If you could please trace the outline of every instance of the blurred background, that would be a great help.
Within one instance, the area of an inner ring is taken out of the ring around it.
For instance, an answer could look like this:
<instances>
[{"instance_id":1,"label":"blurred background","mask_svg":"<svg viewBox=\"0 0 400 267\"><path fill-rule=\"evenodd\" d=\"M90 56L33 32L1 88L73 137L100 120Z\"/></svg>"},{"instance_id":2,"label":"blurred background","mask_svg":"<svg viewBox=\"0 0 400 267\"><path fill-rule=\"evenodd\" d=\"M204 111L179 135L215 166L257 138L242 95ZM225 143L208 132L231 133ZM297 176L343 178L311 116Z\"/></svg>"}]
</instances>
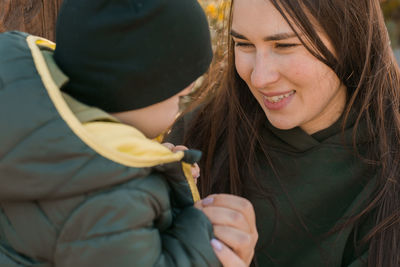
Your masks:
<instances>
[{"instance_id":1,"label":"blurred background","mask_svg":"<svg viewBox=\"0 0 400 267\"><path fill-rule=\"evenodd\" d=\"M388 31L391 41L391 45L398 62L400 62L400 0L386 0L381 2L383 12L385 17L387 27Z\"/></svg>"}]
</instances>

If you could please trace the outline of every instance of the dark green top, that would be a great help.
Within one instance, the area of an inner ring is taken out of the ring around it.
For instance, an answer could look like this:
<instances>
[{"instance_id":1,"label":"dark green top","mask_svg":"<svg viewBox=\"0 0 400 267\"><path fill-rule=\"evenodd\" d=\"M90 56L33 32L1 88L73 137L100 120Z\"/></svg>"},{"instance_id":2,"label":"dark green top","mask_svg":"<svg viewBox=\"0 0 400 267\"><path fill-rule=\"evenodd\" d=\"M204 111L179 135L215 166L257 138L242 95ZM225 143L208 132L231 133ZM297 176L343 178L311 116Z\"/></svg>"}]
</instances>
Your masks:
<instances>
[{"instance_id":1,"label":"dark green top","mask_svg":"<svg viewBox=\"0 0 400 267\"><path fill-rule=\"evenodd\" d=\"M260 184L270 190L274 196L278 214L276 219L273 208L268 200L260 194L257 186L250 180L243 179L245 195L253 204L255 209L259 239L257 244L255 260L259 266L293 266L300 267L329 266L363 266L362 258L367 256L366 249L356 252L353 243L354 229L353 224L344 230L327 236L328 232L345 217L353 214L361 209L374 184L374 177L376 171L361 161L353 152L351 141L353 128L354 118L350 119L342 136L341 119L330 127L310 136L299 128L288 130L279 130L270 125L267 120L261 131L264 149L269 155L278 176L277 178L266 158L259 147L256 158L255 174ZM182 142L182 132L189 119L185 119L175 126L174 130L169 138L173 142L178 143ZM365 153L368 140L361 133L357 139L358 148L361 153ZM365 224L363 230L368 228Z\"/></svg>"}]
</instances>

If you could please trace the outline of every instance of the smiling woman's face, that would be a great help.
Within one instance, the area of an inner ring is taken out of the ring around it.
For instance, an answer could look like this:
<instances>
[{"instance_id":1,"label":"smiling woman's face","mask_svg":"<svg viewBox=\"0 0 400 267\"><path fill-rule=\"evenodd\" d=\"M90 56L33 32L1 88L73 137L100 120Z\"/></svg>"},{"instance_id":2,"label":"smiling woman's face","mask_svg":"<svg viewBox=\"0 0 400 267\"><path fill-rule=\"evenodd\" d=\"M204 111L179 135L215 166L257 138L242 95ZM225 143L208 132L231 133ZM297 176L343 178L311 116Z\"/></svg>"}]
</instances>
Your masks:
<instances>
[{"instance_id":1,"label":"smiling woman's face","mask_svg":"<svg viewBox=\"0 0 400 267\"><path fill-rule=\"evenodd\" d=\"M234 52L236 69L239 75L247 84L250 90L264 111L271 124L280 129L290 129L298 126L310 134L326 128L333 124L343 112L346 101L346 87L339 80L336 74L327 66L313 56L301 43L282 16L268 0L235 0L233 8L232 29L231 33L235 44ZM319 35L329 49L332 47L324 35Z\"/></svg>"}]
</instances>

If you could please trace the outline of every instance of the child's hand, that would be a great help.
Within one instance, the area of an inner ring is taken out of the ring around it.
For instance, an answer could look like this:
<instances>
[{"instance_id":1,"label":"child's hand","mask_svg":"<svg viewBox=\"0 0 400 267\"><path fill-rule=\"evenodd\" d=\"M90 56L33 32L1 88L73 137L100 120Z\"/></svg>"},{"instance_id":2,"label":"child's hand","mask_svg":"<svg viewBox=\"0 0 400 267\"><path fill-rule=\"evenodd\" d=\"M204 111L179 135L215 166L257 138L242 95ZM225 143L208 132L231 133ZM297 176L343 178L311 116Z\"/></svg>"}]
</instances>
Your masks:
<instances>
[{"instance_id":1,"label":"child's hand","mask_svg":"<svg viewBox=\"0 0 400 267\"><path fill-rule=\"evenodd\" d=\"M212 242L216 254L225 267L230 266L249 266L254 255L254 250L258 237L255 220L255 213L252 204L246 199L237 196L226 194L213 194L202 200L195 203L195 206L204 212L213 225L215 238Z\"/></svg>"},{"instance_id":2,"label":"child's hand","mask_svg":"<svg viewBox=\"0 0 400 267\"><path fill-rule=\"evenodd\" d=\"M181 145L176 146L171 143L163 143L161 144L168 148L173 152L188 150L189 149L185 146ZM200 176L200 169L197 163L193 164L192 165L192 175L194 179L196 184L197 184L197 181Z\"/></svg>"}]
</instances>

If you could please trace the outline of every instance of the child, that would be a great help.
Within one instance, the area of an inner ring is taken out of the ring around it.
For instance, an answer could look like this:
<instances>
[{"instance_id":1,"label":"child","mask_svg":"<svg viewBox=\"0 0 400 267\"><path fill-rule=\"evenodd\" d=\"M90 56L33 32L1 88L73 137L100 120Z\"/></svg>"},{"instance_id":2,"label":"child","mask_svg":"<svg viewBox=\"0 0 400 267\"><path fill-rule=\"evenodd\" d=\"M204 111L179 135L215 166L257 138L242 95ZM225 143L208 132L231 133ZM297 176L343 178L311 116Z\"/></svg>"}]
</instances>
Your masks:
<instances>
[{"instance_id":1,"label":"child","mask_svg":"<svg viewBox=\"0 0 400 267\"><path fill-rule=\"evenodd\" d=\"M0 187L0 237L0 266L220 266L211 246L212 226L203 213L192 206L199 197L191 173L191 166L199 157L199 152L190 150L173 153L167 148L148 138L153 138L173 121L177 108L177 99L194 80L205 72L212 58L207 21L201 8L196 0L85 0L65 0L57 24L57 49L48 40L18 32L0 34L0 99L1 103L0 174L2 183ZM165 125L160 127L159 120Z\"/></svg>"}]
</instances>

